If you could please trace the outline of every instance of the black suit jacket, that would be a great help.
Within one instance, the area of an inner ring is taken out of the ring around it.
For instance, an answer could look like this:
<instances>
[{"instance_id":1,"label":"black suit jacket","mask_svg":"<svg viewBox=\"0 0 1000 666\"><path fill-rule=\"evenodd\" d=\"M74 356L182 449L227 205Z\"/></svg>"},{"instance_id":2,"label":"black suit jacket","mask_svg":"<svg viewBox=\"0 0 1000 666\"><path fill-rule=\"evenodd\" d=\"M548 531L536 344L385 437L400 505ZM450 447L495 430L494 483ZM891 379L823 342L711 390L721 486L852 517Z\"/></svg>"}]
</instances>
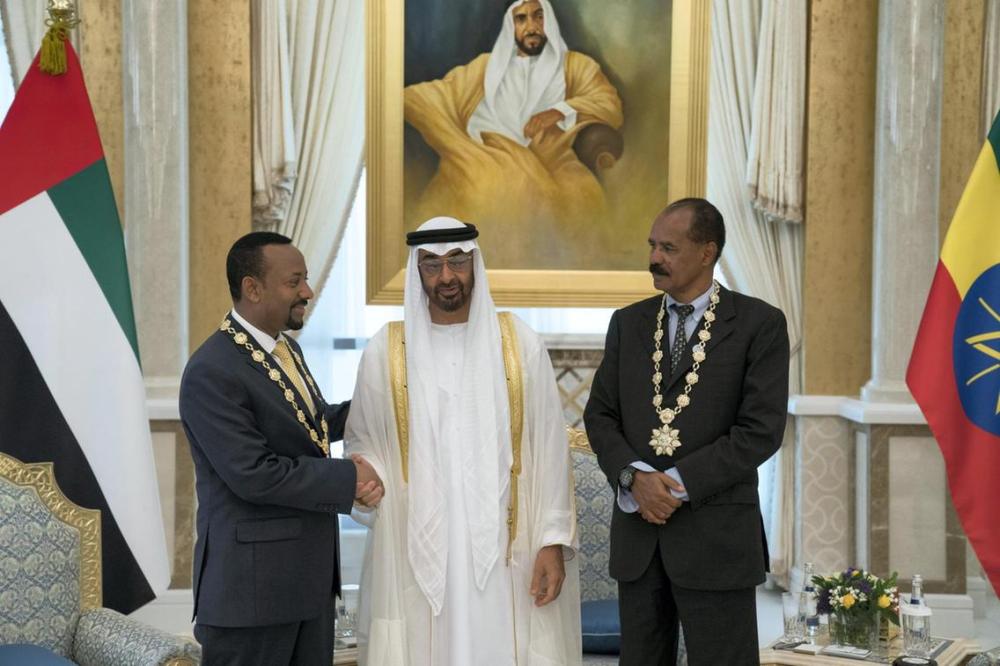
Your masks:
<instances>
[{"instance_id":1,"label":"black suit jacket","mask_svg":"<svg viewBox=\"0 0 1000 666\"><path fill-rule=\"evenodd\" d=\"M585 425L593 449L616 494L620 469L639 459L662 471L676 465L690 498L661 526L645 522L638 513L626 514L615 505L612 517L610 575L621 581L635 580L646 570L658 542L666 572L674 584L693 589L722 590L750 587L763 581L767 556L761 527L756 468L780 448L787 414L789 347L785 318L781 311L757 299L722 289L705 361L700 365L699 378L690 395L691 401L672 425L679 429L682 446L671 456L657 456L649 444L652 430L661 424L653 405L653 338L661 295L615 311L609 325L604 358L596 374L585 412ZM673 406L693 362L691 348L698 340L695 334L676 372L663 380L664 406ZM669 374L669 346L664 335L662 372Z\"/></svg>"},{"instance_id":2,"label":"black suit jacket","mask_svg":"<svg viewBox=\"0 0 1000 666\"><path fill-rule=\"evenodd\" d=\"M226 332L217 331L192 355L183 374L180 392L180 414L194 460L198 503L193 589L197 621L201 624L226 627L245 627L286 623L318 617L334 593L339 592L338 513L350 513L355 493L356 471L351 460L327 459L310 437L276 383L269 378L265 369ZM322 437L319 414L327 415L331 442L342 438L348 403L328 407L319 395L312 396L319 413L309 419ZM293 339L288 342L301 355L301 350ZM265 357L273 367L281 367L269 357ZM245 332L234 320L233 329ZM294 386L284 375L285 385Z\"/></svg>"}]
</instances>

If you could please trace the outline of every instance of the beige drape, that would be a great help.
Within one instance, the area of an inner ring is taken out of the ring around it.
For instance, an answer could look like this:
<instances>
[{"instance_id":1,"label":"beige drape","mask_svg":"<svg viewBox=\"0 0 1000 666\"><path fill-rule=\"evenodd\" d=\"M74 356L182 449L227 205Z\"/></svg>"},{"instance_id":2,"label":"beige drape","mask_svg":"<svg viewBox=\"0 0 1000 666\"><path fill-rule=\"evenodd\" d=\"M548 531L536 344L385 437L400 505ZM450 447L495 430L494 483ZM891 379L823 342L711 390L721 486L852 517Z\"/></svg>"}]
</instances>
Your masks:
<instances>
[{"instance_id":1,"label":"beige drape","mask_svg":"<svg viewBox=\"0 0 1000 666\"><path fill-rule=\"evenodd\" d=\"M787 3L781 0L714 0L712 22L708 149L707 197L719 208L726 220L727 243L720 262L724 274L733 288L761 298L785 311L792 351L790 385L792 394L801 390L801 356L802 318L801 289L803 246L803 225L760 213L755 207L746 183L754 127L775 127L766 110L775 107L786 109L805 108L804 87L795 99L791 96L798 87L783 85L780 69L765 65L765 72L758 74L760 63L771 63L771 56L762 53L761 37L770 32L775 43L797 43L807 29L804 12L794 21L779 18ZM790 427L778 455L761 468L763 504L769 508L765 520L770 549L772 574L784 582L792 566L794 520L792 498L794 483L794 458ZM781 100L760 105L761 115L754 115L755 88L762 85L771 92L761 97ZM769 151L762 146L758 150L757 164L766 165ZM761 128L758 145L770 135ZM787 191L802 189L800 183Z\"/></svg>"},{"instance_id":2,"label":"beige drape","mask_svg":"<svg viewBox=\"0 0 1000 666\"><path fill-rule=\"evenodd\" d=\"M755 206L766 216L792 222L801 222L803 214L804 133L807 53L806 48L807 4L804 0L768 0L763 2L753 95L749 152L746 170L747 183Z\"/></svg>"},{"instance_id":3,"label":"beige drape","mask_svg":"<svg viewBox=\"0 0 1000 666\"><path fill-rule=\"evenodd\" d=\"M290 237L305 256L316 292L321 290L340 245L361 172L364 143L364 3L353 0L253 0L253 40L254 228L276 231Z\"/></svg>"}]
</instances>

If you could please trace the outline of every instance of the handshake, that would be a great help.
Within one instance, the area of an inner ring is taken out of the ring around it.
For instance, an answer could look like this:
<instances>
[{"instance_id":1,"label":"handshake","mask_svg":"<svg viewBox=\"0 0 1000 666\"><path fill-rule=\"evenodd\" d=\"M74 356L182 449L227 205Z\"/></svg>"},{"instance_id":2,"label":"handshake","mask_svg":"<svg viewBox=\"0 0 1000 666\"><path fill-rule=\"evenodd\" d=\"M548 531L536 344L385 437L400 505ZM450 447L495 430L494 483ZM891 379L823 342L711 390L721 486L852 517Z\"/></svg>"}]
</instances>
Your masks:
<instances>
[{"instance_id":1,"label":"handshake","mask_svg":"<svg viewBox=\"0 0 1000 666\"><path fill-rule=\"evenodd\" d=\"M384 486L371 464L358 454L353 454L350 459L355 463L357 479L355 501L364 507L373 508L377 506L384 495Z\"/></svg>"}]
</instances>

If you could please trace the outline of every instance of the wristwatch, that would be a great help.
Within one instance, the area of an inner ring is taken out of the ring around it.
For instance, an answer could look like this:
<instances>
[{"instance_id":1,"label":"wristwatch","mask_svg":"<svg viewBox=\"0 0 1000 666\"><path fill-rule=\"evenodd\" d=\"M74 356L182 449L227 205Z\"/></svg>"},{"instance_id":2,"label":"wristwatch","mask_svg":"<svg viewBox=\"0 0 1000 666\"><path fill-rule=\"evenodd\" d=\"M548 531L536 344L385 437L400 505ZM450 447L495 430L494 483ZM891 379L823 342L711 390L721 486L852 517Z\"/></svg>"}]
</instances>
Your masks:
<instances>
[{"instance_id":1,"label":"wristwatch","mask_svg":"<svg viewBox=\"0 0 1000 666\"><path fill-rule=\"evenodd\" d=\"M636 470L632 465L628 465L620 471L618 478L619 487L626 491L630 491L634 480Z\"/></svg>"}]
</instances>

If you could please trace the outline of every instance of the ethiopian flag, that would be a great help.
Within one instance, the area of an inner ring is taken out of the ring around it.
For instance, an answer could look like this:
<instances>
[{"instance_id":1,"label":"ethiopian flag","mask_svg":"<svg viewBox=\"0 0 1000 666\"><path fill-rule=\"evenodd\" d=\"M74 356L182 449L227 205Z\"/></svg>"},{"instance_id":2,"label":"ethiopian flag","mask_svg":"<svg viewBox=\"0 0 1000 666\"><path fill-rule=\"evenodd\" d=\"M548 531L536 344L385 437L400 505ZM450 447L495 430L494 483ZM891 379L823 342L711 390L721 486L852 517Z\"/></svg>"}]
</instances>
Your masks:
<instances>
[{"instance_id":1,"label":"ethiopian flag","mask_svg":"<svg viewBox=\"0 0 1000 666\"><path fill-rule=\"evenodd\" d=\"M1000 464L1000 118L998 114L980 154L947 233L908 368L907 382L942 450L953 501L965 531L994 589L1000 594Z\"/></svg>"},{"instance_id":2,"label":"ethiopian flag","mask_svg":"<svg viewBox=\"0 0 1000 666\"><path fill-rule=\"evenodd\" d=\"M67 73L55 77L39 71L37 57L19 89L0 132L0 450L25 462L52 462L62 492L76 504L101 511L104 605L127 613L152 599L170 580L122 233L101 144L78 60L67 41Z\"/></svg>"}]
</instances>

